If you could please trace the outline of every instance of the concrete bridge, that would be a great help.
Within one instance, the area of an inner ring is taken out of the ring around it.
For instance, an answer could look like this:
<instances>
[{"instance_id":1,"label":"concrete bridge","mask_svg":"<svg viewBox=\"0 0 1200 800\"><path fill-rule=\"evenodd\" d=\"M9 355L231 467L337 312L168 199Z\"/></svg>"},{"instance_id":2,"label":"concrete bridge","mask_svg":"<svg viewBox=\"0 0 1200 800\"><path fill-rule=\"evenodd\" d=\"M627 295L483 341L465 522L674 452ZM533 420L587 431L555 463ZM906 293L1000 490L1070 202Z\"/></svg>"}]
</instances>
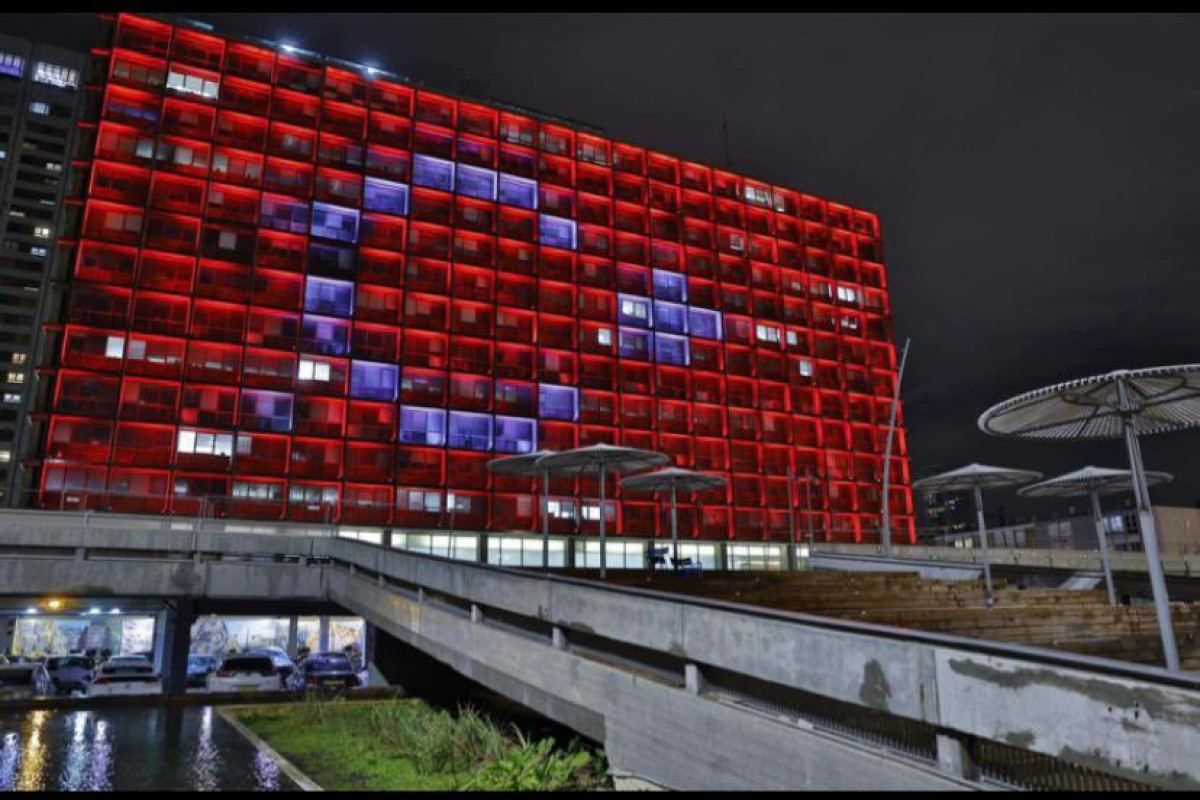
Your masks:
<instances>
[{"instance_id":1,"label":"concrete bridge","mask_svg":"<svg viewBox=\"0 0 1200 800\"><path fill-rule=\"evenodd\" d=\"M613 773L620 779L678 789L983 789L999 785L1029 788L1118 788L1133 782L1171 788L1200 787L1200 678L1145 666L1060 652L858 623L624 587L542 573L418 555L310 531L307 535L198 530L186 520L160 520L148 530L84 527L82 519L31 512L0 514L0 596L114 596L170 599L166 640L169 680L179 680L192 615L210 603L332 604L363 617L374 629L376 667L400 683L412 665L431 660L604 744Z\"/></svg>"}]
</instances>

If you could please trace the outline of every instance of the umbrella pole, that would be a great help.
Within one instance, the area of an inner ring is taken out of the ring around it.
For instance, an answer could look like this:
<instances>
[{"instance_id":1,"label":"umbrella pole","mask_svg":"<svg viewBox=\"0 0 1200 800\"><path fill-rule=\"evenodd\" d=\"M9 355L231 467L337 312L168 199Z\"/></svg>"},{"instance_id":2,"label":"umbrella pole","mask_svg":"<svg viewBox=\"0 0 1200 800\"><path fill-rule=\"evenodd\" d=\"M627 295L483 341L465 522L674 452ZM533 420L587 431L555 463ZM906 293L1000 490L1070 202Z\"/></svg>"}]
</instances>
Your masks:
<instances>
[{"instance_id":1,"label":"umbrella pole","mask_svg":"<svg viewBox=\"0 0 1200 800\"><path fill-rule=\"evenodd\" d=\"M549 533L548 499L549 495L549 471L544 469L541 474L542 504L541 514L542 520L543 546L543 569L549 570L549 565L548 561L549 555L548 541Z\"/></svg>"},{"instance_id":2,"label":"umbrella pole","mask_svg":"<svg viewBox=\"0 0 1200 800\"><path fill-rule=\"evenodd\" d=\"M792 469L789 467L787 489L788 493L789 549L787 561L789 571L795 571L797 566L795 510L794 477Z\"/></svg>"},{"instance_id":3,"label":"umbrella pole","mask_svg":"<svg viewBox=\"0 0 1200 800\"><path fill-rule=\"evenodd\" d=\"M673 553L673 565L675 570L678 570L679 555L678 546L677 517L676 503L677 495L677 488L674 482L671 486L671 529Z\"/></svg>"},{"instance_id":4,"label":"umbrella pole","mask_svg":"<svg viewBox=\"0 0 1200 800\"><path fill-rule=\"evenodd\" d=\"M1111 607L1116 605L1116 598L1111 568L1110 564L1102 511L1099 499L1099 494L1095 487L1090 487L1090 497L1095 528L1102 562L1108 597Z\"/></svg>"},{"instance_id":5,"label":"umbrella pole","mask_svg":"<svg viewBox=\"0 0 1200 800\"><path fill-rule=\"evenodd\" d=\"M1167 669L1173 672L1180 672L1180 663L1170 614L1169 599L1158 549L1157 533L1145 478L1139 443L1132 417L1129 412L1128 389L1123 381L1117 380L1117 387L1121 405L1123 433L1133 476L1134 492L1138 507L1139 525L1144 547Z\"/></svg>"},{"instance_id":6,"label":"umbrella pole","mask_svg":"<svg viewBox=\"0 0 1200 800\"><path fill-rule=\"evenodd\" d=\"M974 497L977 515L978 529L985 580L985 604L989 609L993 604L993 593L989 554L982 501L982 492L980 484L976 483L974 487Z\"/></svg>"},{"instance_id":7,"label":"umbrella pole","mask_svg":"<svg viewBox=\"0 0 1200 800\"><path fill-rule=\"evenodd\" d=\"M602 461L599 465L599 510L600 524L599 528L600 534L600 577L603 581L606 576L606 518L604 505L605 499L605 465Z\"/></svg>"}]
</instances>

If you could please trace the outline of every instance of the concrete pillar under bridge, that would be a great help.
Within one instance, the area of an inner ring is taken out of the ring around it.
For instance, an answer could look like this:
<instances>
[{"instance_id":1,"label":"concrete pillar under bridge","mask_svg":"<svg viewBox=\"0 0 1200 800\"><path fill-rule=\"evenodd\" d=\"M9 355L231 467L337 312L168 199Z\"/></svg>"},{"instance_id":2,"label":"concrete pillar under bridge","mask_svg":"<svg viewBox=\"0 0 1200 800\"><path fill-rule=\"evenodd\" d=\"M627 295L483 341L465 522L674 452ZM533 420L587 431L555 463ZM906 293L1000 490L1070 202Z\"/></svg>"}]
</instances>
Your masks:
<instances>
[{"instance_id":1,"label":"concrete pillar under bridge","mask_svg":"<svg viewBox=\"0 0 1200 800\"><path fill-rule=\"evenodd\" d=\"M192 626L196 619L196 602L189 600L180 600L167 608L160 618L162 622L161 647L157 656L160 660L163 691L169 694L187 692L187 663L190 646Z\"/></svg>"}]
</instances>

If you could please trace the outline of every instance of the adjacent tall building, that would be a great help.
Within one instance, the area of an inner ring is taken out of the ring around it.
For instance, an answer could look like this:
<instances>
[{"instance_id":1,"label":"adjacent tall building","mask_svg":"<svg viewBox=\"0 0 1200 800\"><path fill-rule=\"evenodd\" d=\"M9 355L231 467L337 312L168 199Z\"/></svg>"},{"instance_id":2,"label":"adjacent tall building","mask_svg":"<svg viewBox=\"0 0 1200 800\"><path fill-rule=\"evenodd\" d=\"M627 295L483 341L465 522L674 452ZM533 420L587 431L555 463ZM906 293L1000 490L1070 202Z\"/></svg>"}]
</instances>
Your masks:
<instances>
[{"instance_id":1,"label":"adjacent tall building","mask_svg":"<svg viewBox=\"0 0 1200 800\"><path fill-rule=\"evenodd\" d=\"M81 78L85 65L84 55L0 34L0 505L18 505L31 499L21 494L21 443L29 409L30 387L35 377L37 324L50 283L50 269L58 233L73 139L81 107Z\"/></svg>"},{"instance_id":2,"label":"adjacent tall building","mask_svg":"<svg viewBox=\"0 0 1200 800\"><path fill-rule=\"evenodd\" d=\"M606 442L661 450L678 465L725 474L730 485L680 509L683 536L786 541L790 530L838 541L875 540L881 516L882 453L897 366L878 220L871 212L610 138L582 126L504 105L429 91L377 70L271 43L225 38L196 23L123 14L113 18L111 40L94 53L98 80L88 86L87 169L76 234L70 235L70 295L52 320L37 487L41 506L340 522L380 526L535 531L541 511L529 481L489 476L484 464L498 455ZM593 532L599 519L594 481L554 481L547 510L555 533ZM621 495L609 486L609 531L645 536L666 531L658 502L646 495ZM891 508L895 540L913 540L913 513L904 429L893 450Z\"/></svg>"}]
</instances>

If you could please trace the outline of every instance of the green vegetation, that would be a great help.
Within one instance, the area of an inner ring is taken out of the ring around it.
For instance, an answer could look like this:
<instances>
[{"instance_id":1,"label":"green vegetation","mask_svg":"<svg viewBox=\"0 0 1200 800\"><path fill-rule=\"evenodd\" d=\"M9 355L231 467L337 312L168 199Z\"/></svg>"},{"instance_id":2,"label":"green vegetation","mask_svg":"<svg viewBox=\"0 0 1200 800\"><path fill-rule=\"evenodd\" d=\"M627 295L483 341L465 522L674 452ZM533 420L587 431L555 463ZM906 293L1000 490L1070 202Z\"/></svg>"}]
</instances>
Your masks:
<instances>
[{"instance_id":1,"label":"green vegetation","mask_svg":"<svg viewBox=\"0 0 1200 800\"><path fill-rule=\"evenodd\" d=\"M303 703L229 709L239 720L326 790L579 790L609 788L604 757L575 740L565 749L556 749L551 738L530 742L515 725L506 731L471 707L460 707L457 714L433 708L420 700L403 698L375 701L322 700L311 697Z\"/></svg>"}]
</instances>

